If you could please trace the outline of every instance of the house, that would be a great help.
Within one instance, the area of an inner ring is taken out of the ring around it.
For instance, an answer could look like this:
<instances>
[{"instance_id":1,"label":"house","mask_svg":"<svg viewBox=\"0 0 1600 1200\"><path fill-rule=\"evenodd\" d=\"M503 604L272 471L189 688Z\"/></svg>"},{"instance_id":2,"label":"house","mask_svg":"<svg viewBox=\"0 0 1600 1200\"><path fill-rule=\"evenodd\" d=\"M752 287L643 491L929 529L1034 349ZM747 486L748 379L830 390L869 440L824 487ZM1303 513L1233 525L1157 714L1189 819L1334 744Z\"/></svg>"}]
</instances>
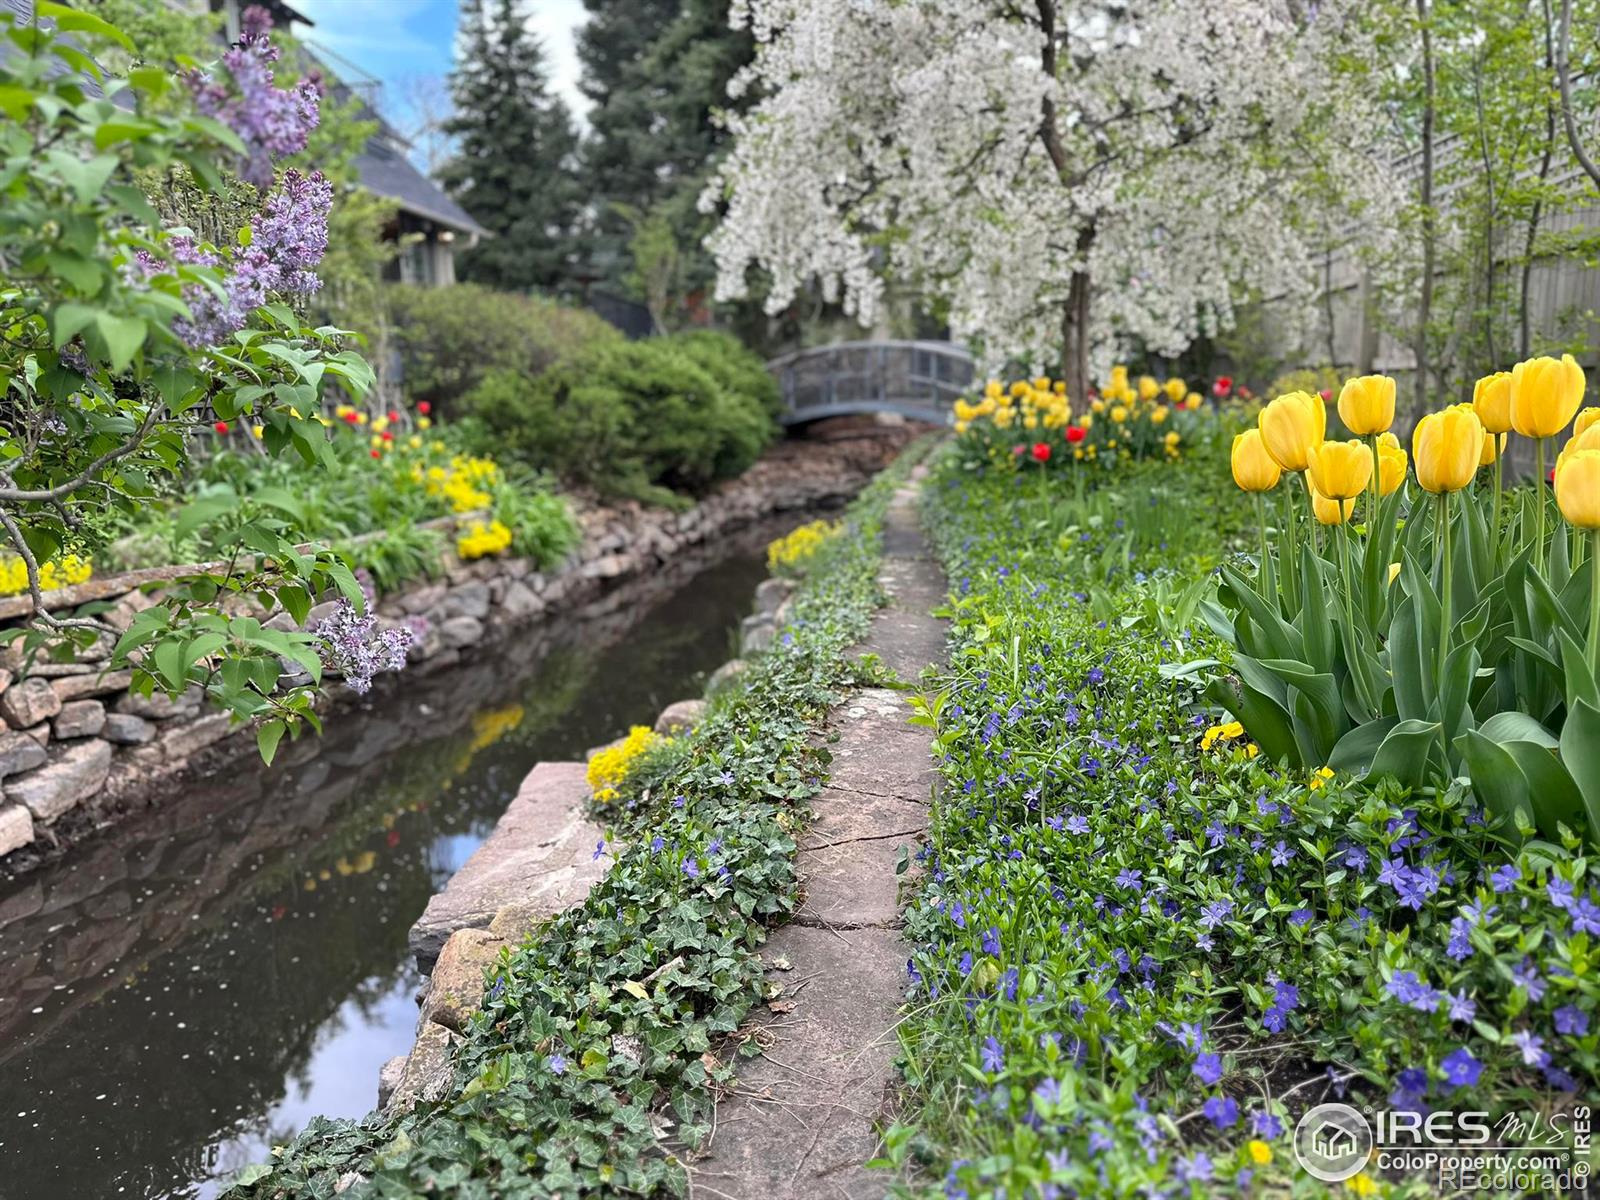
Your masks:
<instances>
[{"instance_id":1,"label":"house","mask_svg":"<svg viewBox=\"0 0 1600 1200\"><path fill-rule=\"evenodd\" d=\"M408 143L369 103L379 83L324 49L310 47L325 70L328 95L342 103L354 96L362 105L361 118L378 126L355 161L361 185L394 203L397 215L383 235L399 248L384 270L387 280L435 288L455 283L455 252L492 235L407 158ZM315 24L285 0L194 0L223 15L225 35L231 40L238 37L240 13L253 2L268 10L278 28L295 23L308 27Z\"/></svg>"}]
</instances>

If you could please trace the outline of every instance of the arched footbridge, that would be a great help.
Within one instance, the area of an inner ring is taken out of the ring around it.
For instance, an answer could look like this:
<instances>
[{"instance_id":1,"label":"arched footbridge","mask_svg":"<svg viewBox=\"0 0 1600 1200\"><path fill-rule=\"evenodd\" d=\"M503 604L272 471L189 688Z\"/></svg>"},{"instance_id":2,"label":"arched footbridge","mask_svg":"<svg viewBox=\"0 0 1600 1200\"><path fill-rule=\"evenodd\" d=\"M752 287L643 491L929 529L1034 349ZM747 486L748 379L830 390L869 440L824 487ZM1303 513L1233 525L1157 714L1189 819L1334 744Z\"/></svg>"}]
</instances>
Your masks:
<instances>
[{"instance_id":1,"label":"arched footbridge","mask_svg":"<svg viewBox=\"0 0 1600 1200\"><path fill-rule=\"evenodd\" d=\"M783 405L782 424L794 425L834 416L886 412L942 425L949 422L952 403L970 390L975 374L974 360L967 350L953 343L937 341L862 341L821 346L794 352L771 361L767 366L779 382Z\"/></svg>"}]
</instances>

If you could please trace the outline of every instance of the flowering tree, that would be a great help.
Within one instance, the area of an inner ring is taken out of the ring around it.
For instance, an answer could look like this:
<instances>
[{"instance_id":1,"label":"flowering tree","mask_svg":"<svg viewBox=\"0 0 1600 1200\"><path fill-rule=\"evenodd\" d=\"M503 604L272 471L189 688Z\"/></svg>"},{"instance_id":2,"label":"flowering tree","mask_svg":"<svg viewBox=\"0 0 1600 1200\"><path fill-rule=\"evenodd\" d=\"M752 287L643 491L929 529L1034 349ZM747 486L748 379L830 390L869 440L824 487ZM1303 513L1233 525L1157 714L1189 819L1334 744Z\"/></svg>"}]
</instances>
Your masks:
<instances>
[{"instance_id":1,"label":"flowering tree","mask_svg":"<svg viewBox=\"0 0 1600 1200\"><path fill-rule=\"evenodd\" d=\"M728 117L736 145L701 202L727 211L710 243L719 264L719 299L743 296L752 266L771 272L768 311L780 311L810 279L866 324L880 310L888 275L908 283L945 310L954 332L995 358L1059 348L1071 393L1084 395L1092 356L1103 366L1122 342L1176 354L1199 334L1229 326L1240 289L1315 295L1314 252L1355 212L1390 225L1384 174L1368 156L1377 123L1363 98L1322 65L1349 35L1341 3L1324 3L1307 15L1287 0L1158 0L1134 6L1090 0L904 0L739 0L732 20L753 30L758 54L729 90L762 97L747 113Z\"/></svg>"},{"instance_id":2,"label":"flowering tree","mask_svg":"<svg viewBox=\"0 0 1600 1200\"><path fill-rule=\"evenodd\" d=\"M94 547L98 519L109 507L134 508L183 471L195 429L249 415L270 454L293 452L312 465L332 453L318 411L331 382L356 395L370 387L371 371L338 329L305 327L294 306L318 286L314 270L326 246L331 187L319 175L290 172L274 183L273 159L300 150L318 121L319 99L313 83L280 89L273 82L274 54L260 10L249 10L244 35L210 74L198 68L181 77L154 66L134 67L124 79L108 78L92 55L98 46L131 45L98 15L40 0L30 24L0 12L0 26L16 47L0 63L0 191L0 332L0 528L25 567L33 610L24 628L7 632L30 652L60 656L116 633L93 610L53 614L40 582L41 567L67 551ZM133 667L135 688L176 693L196 683L240 717L258 719L264 754L311 712L311 691L276 687L285 659L320 677L318 638L266 628L261 618L280 608L302 623L316 595L334 586L359 605L361 592L348 568L327 549L296 546L293 497L266 495L251 501L211 493L180 513L180 530L209 525L227 560L174 583L115 640L113 663ZM231 246L211 244L188 228L165 228L151 199L175 181L217 195L229 186L229 165L266 194Z\"/></svg>"}]
</instances>

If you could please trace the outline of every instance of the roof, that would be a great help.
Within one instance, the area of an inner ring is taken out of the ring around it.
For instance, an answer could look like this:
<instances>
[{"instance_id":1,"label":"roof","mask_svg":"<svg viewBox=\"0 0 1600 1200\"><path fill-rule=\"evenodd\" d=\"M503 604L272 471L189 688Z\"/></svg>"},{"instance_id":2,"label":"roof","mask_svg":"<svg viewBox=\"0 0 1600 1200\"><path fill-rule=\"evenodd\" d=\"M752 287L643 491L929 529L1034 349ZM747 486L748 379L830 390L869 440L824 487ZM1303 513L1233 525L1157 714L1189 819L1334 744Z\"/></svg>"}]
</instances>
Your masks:
<instances>
[{"instance_id":1,"label":"roof","mask_svg":"<svg viewBox=\"0 0 1600 1200\"><path fill-rule=\"evenodd\" d=\"M461 232L482 236L492 236L491 232L477 222L437 184L416 168L400 149L401 141L379 117L379 128L354 160L362 185L377 194L395 201L401 208Z\"/></svg>"}]
</instances>

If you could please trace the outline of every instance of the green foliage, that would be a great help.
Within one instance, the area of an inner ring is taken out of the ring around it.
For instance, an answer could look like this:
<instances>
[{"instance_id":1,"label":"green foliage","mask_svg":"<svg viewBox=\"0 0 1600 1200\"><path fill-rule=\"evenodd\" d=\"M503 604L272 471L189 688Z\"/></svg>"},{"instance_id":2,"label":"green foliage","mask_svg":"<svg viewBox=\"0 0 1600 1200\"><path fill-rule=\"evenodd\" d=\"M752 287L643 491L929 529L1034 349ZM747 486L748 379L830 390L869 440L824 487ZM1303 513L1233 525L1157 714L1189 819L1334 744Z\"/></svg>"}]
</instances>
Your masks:
<instances>
[{"instance_id":1,"label":"green foliage","mask_svg":"<svg viewBox=\"0 0 1600 1200\"><path fill-rule=\"evenodd\" d=\"M601 492L671 504L675 493L696 494L718 480L737 476L753 463L775 432L760 395L726 390L717 377L697 364L694 354L706 354L704 343L685 350L674 337L635 343L608 343L594 346L533 380L504 370L490 374L463 402L464 411L482 422L493 445L529 466L592 486ZM730 357L720 369L731 379L737 377L737 362Z\"/></svg>"},{"instance_id":2,"label":"green foliage","mask_svg":"<svg viewBox=\"0 0 1600 1200\"><path fill-rule=\"evenodd\" d=\"M670 339L670 345L710 375L725 392L754 399L774 422L779 418L782 406L777 381L768 369L763 359L730 334L712 330L696 330L679 333Z\"/></svg>"},{"instance_id":3,"label":"green foliage","mask_svg":"<svg viewBox=\"0 0 1600 1200\"><path fill-rule=\"evenodd\" d=\"M580 541L580 530L565 501L548 489L540 479L530 479L519 482L506 482L495 491L492 516L513 531L512 553L529 559L541 569L560 562Z\"/></svg>"},{"instance_id":4,"label":"green foliage","mask_svg":"<svg viewBox=\"0 0 1600 1200\"><path fill-rule=\"evenodd\" d=\"M391 525L378 536L366 537L339 545L342 556L358 571L365 571L372 579L376 593L382 595L395 591L410 582L438 577L442 572L446 544L444 535L439 529L406 523Z\"/></svg>"},{"instance_id":5,"label":"green foliage","mask_svg":"<svg viewBox=\"0 0 1600 1200\"><path fill-rule=\"evenodd\" d=\"M1509 854L1460 786L1408 790L1393 779L1361 783L1342 773L1280 769L1216 719L1204 695L1204 661L1229 655L1186 600L1240 527L1243 508L1217 453L1163 469L1184 499L1159 503L1112 577L1064 531L1108 538L1092 493L1078 500L1060 483L1043 498L1002 472L964 472L946 459L925 486L925 514L952 584L952 665L920 708L943 779L907 920L912 989L900 1029L910 1093L886 1140L884 1164L915 1172L914 1195L1037 1196L1047 1183L1082 1196L1169 1195L1300 1194L1306 1187L1287 1137L1302 1111L1348 1085L1354 1105L1553 1114L1592 1094L1600 1069L1594 1029L1600 1002L1595 937L1573 916L1598 898L1579 842L1532 842ZM1438 1177L1392 1178L1398 1194L1433 1195ZM1355 1186L1387 1186L1375 1173Z\"/></svg>"},{"instance_id":6,"label":"green foliage","mask_svg":"<svg viewBox=\"0 0 1600 1200\"><path fill-rule=\"evenodd\" d=\"M864 493L796 599L792 645L752 667L745 690L716 704L705 723L643 766L613 806L604 851L617 857L583 903L550 921L494 969L482 1012L472 1018L448 1097L397 1119L317 1120L269 1162L245 1170L230 1195L251 1200L325 1194L351 1169L363 1178L341 1194L353 1200L443 1192L484 1198L619 1194L682 1195L688 1181L680 1159L663 1154L657 1126L670 1119L673 1142L697 1147L711 1131L715 1089L730 1083L734 1067L715 1056L719 1041L735 1031L763 994L763 969L757 954L768 926L784 920L796 905L795 831L828 757L815 741L816 726L852 678L844 650L863 635L876 599L881 515L910 459Z\"/></svg>"},{"instance_id":7,"label":"green foliage","mask_svg":"<svg viewBox=\"0 0 1600 1200\"><path fill-rule=\"evenodd\" d=\"M394 284L383 290L383 305L391 343L398 354L405 392L412 400L432 402L448 412L490 372L499 369L532 378L593 345L621 342L621 335L605 321L591 313L545 299L495 291L471 283L442 288L421 288Z\"/></svg>"},{"instance_id":8,"label":"green foliage","mask_svg":"<svg viewBox=\"0 0 1600 1200\"><path fill-rule=\"evenodd\" d=\"M454 197L495 235L459 256L458 271L462 278L503 290L552 289L567 283L577 259L576 232L585 197L577 173L578 137L565 103L551 93L549 67L522 0L465 0L461 8L458 38L462 52L450 81L455 114L444 130L455 139L456 153L441 171L441 180Z\"/></svg>"}]
</instances>

